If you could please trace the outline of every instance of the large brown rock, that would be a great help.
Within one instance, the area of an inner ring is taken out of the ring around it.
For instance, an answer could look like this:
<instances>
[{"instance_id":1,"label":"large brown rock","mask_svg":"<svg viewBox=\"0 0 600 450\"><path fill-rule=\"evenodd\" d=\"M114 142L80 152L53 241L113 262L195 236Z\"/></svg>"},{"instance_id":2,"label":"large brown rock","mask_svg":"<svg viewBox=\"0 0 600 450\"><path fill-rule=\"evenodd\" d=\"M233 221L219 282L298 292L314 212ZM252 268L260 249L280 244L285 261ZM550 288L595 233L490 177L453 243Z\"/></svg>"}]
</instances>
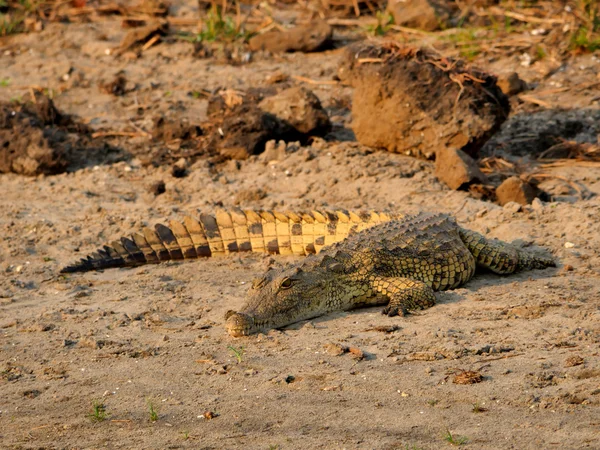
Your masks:
<instances>
[{"instance_id":1,"label":"large brown rock","mask_svg":"<svg viewBox=\"0 0 600 450\"><path fill-rule=\"evenodd\" d=\"M461 150L449 148L442 148L436 153L435 172L435 176L453 190L466 189L472 184L477 183L486 183L486 176L481 172L475 160Z\"/></svg>"},{"instance_id":2,"label":"large brown rock","mask_svg":"<svg viewBox=\"0 0 600 450\"><path fill-rule=\"evenodd\" d=\"M310 52L317 51L327 46L331 39L333 32L331 26L324 21L318 20L308 25L299 26L285 32L273 31L257 35L251 38L248 43L251 50L255 51L262 50L268 51L272 53L295 52Z\"/></svg>"},{"instance_id":3,"label":"large brown rock","mask_svg":"<svg viewBox=\"0 0 600 450\"><path fill-rule=\"evenodd\" d=\"M311 91L302 86L290 88L282 91L274 96L268 97L259 103L259 107L264 111L272 114L278 119L291 127L301 135L323 135L329 131L331 127L330 119L321 104L317 96Z\"/></svg>"},{"instance_id":4,"label":"large brown rock","mask_svg":"<svg viewBox=\"0 0 600 450\"><path fill-rule=\"evenodd\" d=\"M393 44L359 44L348 47L339 69L339 78L354 86L352 110L352 128L358 140L364 145L385 149L389 151L429 158L433 158L437 149L446 147L460 149L474 157L486 141L497 131L508 115L510 108L508 99L497 86L495 77L480 70L472 68L461 60L453 60L441 57L429 50L406 47Z\"/></svg>"},{"instance_id":5,"label":"large brown rock","mask_svg":"<svg viewBox=\"0 0 600 450\"><path fill-rule=\"evenodd\" d=\"M496 194L498 202L502 206L510 202L515 202L524 205L531 204L533 200L537 197L538 192L536 188L518 177L514 176L506 179L502 183L496 190Z\"/></svg>"},{"instance_id":6,"label":"large brown rock","mask_svg":"<svg viewBox=\"0 0 600 450\"><path fill-rule=\"evenodd\" d=\"M460 11L456 4L447 0L389 0L387 10L392 16L395 24L427 31L433 31L446 28L450 25L450 21L452 17L457 15Z\"/></svg>"}]
</instances>

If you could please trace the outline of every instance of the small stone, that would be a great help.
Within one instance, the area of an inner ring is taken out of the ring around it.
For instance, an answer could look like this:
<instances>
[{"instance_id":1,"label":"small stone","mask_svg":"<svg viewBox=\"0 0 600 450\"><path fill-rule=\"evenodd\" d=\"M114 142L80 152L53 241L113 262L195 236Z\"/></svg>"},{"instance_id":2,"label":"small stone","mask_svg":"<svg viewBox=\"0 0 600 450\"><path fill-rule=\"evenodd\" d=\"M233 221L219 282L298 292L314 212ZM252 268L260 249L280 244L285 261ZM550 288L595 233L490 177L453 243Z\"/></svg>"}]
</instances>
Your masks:
<instances>
[{"instance_id":1,"label":"small stone","mask_svg":"<svg viewBox=\"0 0 600 450\"><path fill-rule=\"evenodd\" d=\"M359 360L365 359L364 358L365 356L363 351L357 347L351 346L348 348L348 350L354 359Z\"/></svg>"},{"instance_id":2,"label":"small stone","mask_svg":"<svg viewBox=\"0 0 600 450\"><path fill-rule=\"evenodd\" d=\"M211 411L205 411L202 415L203 418L207 420L210 420L218 416L219 415Z\"/></svg>"},{"instance_id":3,"label":"small stone","mask_svg":"<svg viewBox=\"0 0 600 450\"><path fill-rule=\"evenodd\" d=\"M327 353L334 356L339 356L343 354L348 351L348 348L340 344L329 343L324 345L324 348Z\"/></svg>"},{"instance_id":4,"label":"small stone","mask_svg":"<svg viewBox=\"0 0 600 450\"><path fill-rule=\"evenodd\" d=\"M182 178L186 176L187 174L188 161L184 158L181 158L172 166L171 173L173 177L178 178Z\"/></svg>"},{"instance_id":5,"label":"small stone","mask_svg":"<svg viewBox=\"0 0 600 450\"><path fill-rule=\"evenodd\" d=\"M252 37L248 42L250 50L255 51L264 50L273 53L296 52L310 52L317 51L326 46L332 37L333 31L331 27L327 22L321 20L317 20L307 25L299 26L284 32L276 31L272 31Z\"/></svg>"},{"instance_id":6,"label":"small stone","mask_svg":"<svg viewBox=\"0 0 600 450\"><path fill-rule=\"evenodd\" d=\"M522 205L518 203L513 201L509 201L509 202L504 204L503 208L508 211L515 213L522 211Z\"/></svg>"},{"instance_id":7,"label":"small stone","mask_svg":"<svg viewBox=\"0 0 600 450\"><path fill-rule=\"evenodd\" d=\"M582 365L585 361L582 357L578 355L576 355L569 357L565 362L564 367L572 367L580 365Z\"/></svg>"},{"instance_id":8,"label":"small stone","mask_svg":"<svg viewBox=\"0 0 600 450\"><path fill-rule=\"evenodd\" d=\"M563 273L570 272L574 270L574 267L571 265L567 264L563 266L562 271Z\"/></svg>"},{"instance_id":9,"label":"small stone","mask_svg":"<svg viewBox=\"0 0 600 450\"><path fill-rule=\"evenodd\" d=\"M277 71L267 77L266 82L269 84L275 84L283 82L288 80L289 79L289 75L280 71Z\"/></svg>"},{"instance_id":10,"label":"small stone","mask_svg":"<svg viewBox=\"0 0 600 450\"><path fill-rule=\"evenodd\" d=\"M268 163L274 161L281 161L285 159L287 146L285 142L281 140L278 142L275 140L269 140L265 145L265 151L259 155L259 160L265 163Z\"/></svg>"},{"instance_id":11,"label":"small stone","mask_svg":"<svg viewBox=\"0 0 600 450\"><path fill-rule=\"evenodd\" d=\"M531 185L518 177L514 176L506 179L496 190L497 199L499 204L503 206L510 202L515 202L524 205L530 204L536 196L537 193L535 188Z\"/></svg>"},{"instance_id":12,"label":"small stone","mask_svg":"<svg viewBox=\"0 0 600 450\"><path fill-rule=\"evenodd\" d=\"M443 148L436 153L435 172L435 176L451 188L455 190L463 190L473 183L481 183L486 181L486 177L480 170L475 160L461 150L452 148Z\"/></svg>"},{"instance_id":13,"label":"small stone","mask_svg":"<svg viewBox=\"0 0 600 450\"><path fill-rule=\"evenodd\" d=\"M164 181L162 180L158 180L160 181L155 182L150 185L148 189L150 193L154 194L156 196L160 195L166 192L166 186Z\"/></svg>"},{"instance_id":14,"label":"small stone","mask_svg":"<svg viewBox=\"0 0 600 450\"><path fill-rule=\"evenodd\" d=\"M446 1L422 0L389 0L387 8L387 12L393 16L395 24L407 27L415 28L427 31L433 31L448 27L452 16L461 11L451 2Z\"/></svg>"},{"instance_id":15,"label":"small stone","mask_svg":"<svg viewBox=\"0 0 600 450\"><path fill-rule=\"evenodd\" d=\"M300 135L321 136L327 133L331 128L331 123L328 115L322 106L317 96L310 90L302 86L298 86L283 90L277 94L266 98L259 103L259 107L264 111L273 115L280 121L290 126Z\"/></svg>"},{"instance_id":16,"label":"small stone","mask_svg":"<svg viewBox=\"0 0 600 450\"><path fill-rule=\"evenodd\" d=\"M544 203L538 198L536 197L531 203L531 205L532 209L539 212L543 211L544 207Z\"/></svg>"},{"instance_id":17,"label":"small stone","mask_svg":"<svg viewBox=\"0 0 600 450\"><path fill-rule=\"evenodd\" d=\"M509 73L511 74L500 75L498 78L497 84L500 88L504 94L511 96L519 93L527 89L527 83L522 80L516 72Z\"/></svg>"},{"instance_id":18,"label":"small stone","mask_svg":"<svg viewBox=\"0 0 600 450\"><path fill-rule=\"evenodd\" d=\"M575 246L575 244L571 242L565 242L564 247L568 249L576 247Z\"/></svg>"}]
</instances>

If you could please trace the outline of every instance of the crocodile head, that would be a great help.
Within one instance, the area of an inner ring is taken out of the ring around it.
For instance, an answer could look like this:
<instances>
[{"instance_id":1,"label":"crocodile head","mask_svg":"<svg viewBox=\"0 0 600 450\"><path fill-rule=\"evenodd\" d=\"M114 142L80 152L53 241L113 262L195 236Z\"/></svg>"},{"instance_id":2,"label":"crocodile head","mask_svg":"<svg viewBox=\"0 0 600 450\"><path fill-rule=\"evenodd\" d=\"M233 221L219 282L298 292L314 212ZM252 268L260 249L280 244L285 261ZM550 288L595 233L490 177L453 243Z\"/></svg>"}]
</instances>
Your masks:
<instances>
[{"instance_id":1,"label":"crocodile head","mask_svg":"<svg viewBox=\"0 0 600 450\"><path fill-rule=\"evenodd\" d=\"M253 281L252 286L248 291L246 304L240 312L228 311L226 315L226 329L231 336L238 337L265 331L274 328L279 328L303 320L319 316L327 311L327 291L326 286L331 287L331 280L325 267L316 266L308 267L304 264L277 270L270 270L262 277Z\"/></svg>"}]
</instances>

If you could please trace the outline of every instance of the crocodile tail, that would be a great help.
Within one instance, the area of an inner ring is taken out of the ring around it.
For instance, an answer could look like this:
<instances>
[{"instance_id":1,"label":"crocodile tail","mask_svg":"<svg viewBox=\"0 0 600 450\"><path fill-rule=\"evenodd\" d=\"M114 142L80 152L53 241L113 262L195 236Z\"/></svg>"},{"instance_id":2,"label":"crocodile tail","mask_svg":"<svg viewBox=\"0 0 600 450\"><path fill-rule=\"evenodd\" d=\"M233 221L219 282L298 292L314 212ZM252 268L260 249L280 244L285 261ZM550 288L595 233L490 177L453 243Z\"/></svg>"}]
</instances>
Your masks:
<instances>
[{"instance_id":1,"label":"crocodile tail","mask_svg":"<svg viewBox=\"0 0 600 450\"><path fill-rule=\"evenodd\" d=\"M250 252L301 256L318 252L325 246L343 240L350 234L390 220L401 218L399 214L379 212L315 211L304 213L237 209L217 210L214 215L200 213L198 220L186 216L183 222L170 221L168 227L159 223L153 228L143 228L142 233L135 233L130 237L124 237L107 245L77 262L62 269L61 273L83 272L118 267L131 267L164 261L216 256L242 252Z\"/></svg>"}]
</instances>

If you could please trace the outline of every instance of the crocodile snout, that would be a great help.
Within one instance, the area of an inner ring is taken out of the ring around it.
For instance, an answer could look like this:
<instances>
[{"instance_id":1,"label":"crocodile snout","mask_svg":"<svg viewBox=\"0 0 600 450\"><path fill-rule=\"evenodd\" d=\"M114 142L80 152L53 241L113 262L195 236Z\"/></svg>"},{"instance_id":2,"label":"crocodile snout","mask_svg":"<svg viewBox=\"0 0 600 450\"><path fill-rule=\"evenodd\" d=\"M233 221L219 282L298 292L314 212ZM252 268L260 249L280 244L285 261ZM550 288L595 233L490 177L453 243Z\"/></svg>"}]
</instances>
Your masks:
<instances>
[{"instance_id":1,"label":"crocodile snout","mask_svg":"<svg viewBox=\"0 0 600 450\"><path fill-rule=\"evenodd\" d=\"M255 332L255 326L254 319L249 315L232 311L228 311L225 316L226 320L226 327L227 331L230 335L234 337L238 337L247 336Z\"/></svg>"}]
</instances>

